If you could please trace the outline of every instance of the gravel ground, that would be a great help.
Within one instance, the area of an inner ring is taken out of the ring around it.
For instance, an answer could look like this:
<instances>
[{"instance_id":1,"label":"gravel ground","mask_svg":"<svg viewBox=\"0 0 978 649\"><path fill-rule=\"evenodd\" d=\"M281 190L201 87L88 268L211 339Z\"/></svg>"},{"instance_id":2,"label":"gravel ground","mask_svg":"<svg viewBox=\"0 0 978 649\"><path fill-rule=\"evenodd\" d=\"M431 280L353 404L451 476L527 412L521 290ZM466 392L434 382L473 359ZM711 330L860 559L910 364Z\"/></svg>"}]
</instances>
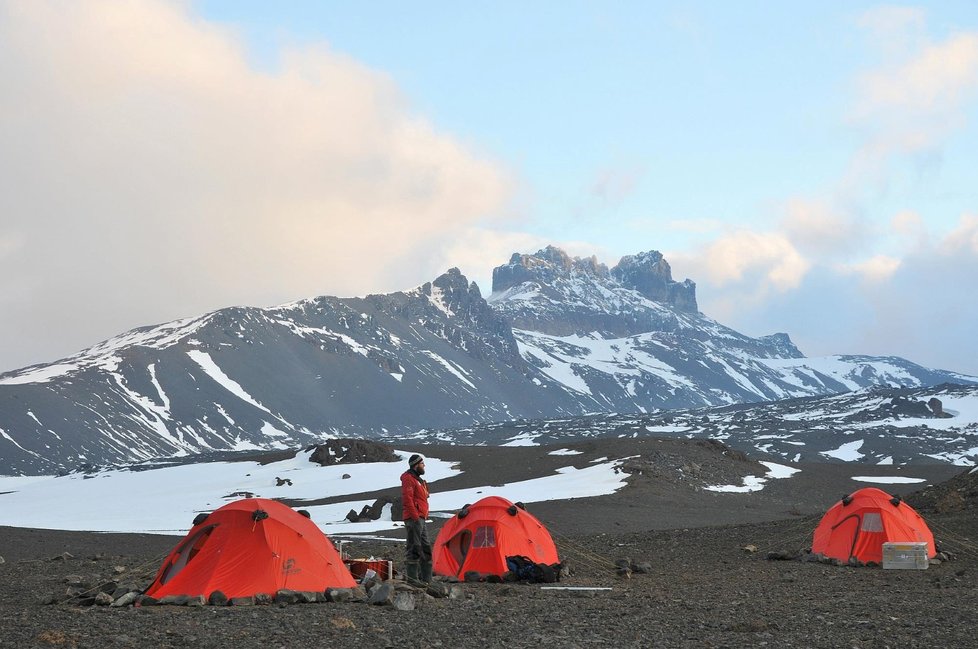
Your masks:
<instances>
[{"instance_id":1,"label":"gravel ground","mask_svg":"<svg viewBox=\"0 0 978 649\"><path fill-rule=\"evenodd\" d=\"M547 590L531 584L463 584L461 599L435 599L417 592L415 611L353 602L243 607L84 607L68 602L41 604L48 594L63 595L72 580L94 585L113 579L147 586L162 557L179 540L171 537L0 528L0 647L224 647L273 649L279 647L583 647L974 647L974 621L978 612L978 521L971 501L924 511L942 549L952 551L955 559L919 572L841 567L795 561L767 561L768 551L795 551L807 546L819 517L810 512L828 507L844 472L838 465L816 465L759 493L718 496L671 478L669 471L634 476L627 488L616 495L529 507L549 522L570 575L556 586L591 587L607 590ZM353 541L350 553L401 558L403 551L398 539ZM614 561L650 562L650 573L617 576ZM717 450L697 446L685 459L705 471ZM726 478L743 459L727 458L736 465L715 466ZM667 467L673 459L658 458L656 466ZM957 471L945 468L933 469L946 477ZM593 453L610 454L607 447L595 448Z\"/></svg>"}]
</instances>

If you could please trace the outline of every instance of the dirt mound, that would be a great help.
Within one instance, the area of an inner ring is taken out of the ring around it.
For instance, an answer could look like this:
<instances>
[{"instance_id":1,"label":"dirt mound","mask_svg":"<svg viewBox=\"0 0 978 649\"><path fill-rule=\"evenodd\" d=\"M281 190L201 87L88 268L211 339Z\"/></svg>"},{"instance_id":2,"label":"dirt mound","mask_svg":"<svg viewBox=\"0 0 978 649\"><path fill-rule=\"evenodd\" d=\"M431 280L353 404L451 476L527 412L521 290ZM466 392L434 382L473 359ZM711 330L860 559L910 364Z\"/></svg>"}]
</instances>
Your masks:
<instances>
[{"instance_id":1,"label":"dirt mound","mask_svg":"<svg viewBox=\"0 0 978 649\"><path fill-rule=\"evenodd\" d=\"M931 486L907 496L906 500L919 511L927 512L950 513L974 509L978 508L978 467L969 467L956 476L945 482L937 485Z\"/></svg>"},{"instance_id":2,"label":"dirt mound","mask_svg":"<svg viewBox=\"0 0 978 649\"><path fill-rule=\"evenodd\" d=\"M311 446L306 450L315 449L309 460L324 466L342 464L367 463L372 462L395 462L400 459L391 446L380 443L365 440L347 439L335 439L317 445Z\"/></svg>"}]
</instances>

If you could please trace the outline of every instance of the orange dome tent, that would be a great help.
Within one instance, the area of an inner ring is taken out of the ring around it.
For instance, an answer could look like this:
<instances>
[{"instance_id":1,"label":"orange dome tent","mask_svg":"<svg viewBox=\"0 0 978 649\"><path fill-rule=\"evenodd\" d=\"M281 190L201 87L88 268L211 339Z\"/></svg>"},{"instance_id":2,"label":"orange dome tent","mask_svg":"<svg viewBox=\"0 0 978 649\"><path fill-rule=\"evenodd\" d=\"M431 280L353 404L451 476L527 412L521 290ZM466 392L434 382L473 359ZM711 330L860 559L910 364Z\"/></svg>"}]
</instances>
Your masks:
<instances>
[{"instance_id":1,"label":"orange dome tent","mask_svg":"<svg viewBox=\"0 0 978 649\"><path fill-rule=\"evenodd\" d=\"M332 543L310 519L277 501L253 498L235 501L216 510L194 525L187 535L169 554L145 594L157 598L172 595L208 596L215 591L222 591L228 598L253 596L258 593L274 594L281 589L321 592L328 587L353 588L356 584Z\"/></svg>"},{"instance_id":2,"label":"orange dome tent","mask_svg":"<svg viewBox=\"0 0 978 649\"><path fill-rule=\"evenodd\" d=\"M870 487L862 489L844 498L828 510L815 530L811 552L846 561L852 558L864 563L873 562L882 563L882 547L884 542L927 542L928 558L933 558L936 553L933 535L923 518L911 507L898 497L893 497L879 489Z\"/></svg>"},{"instance_id":3,"label":"orange dome tent","mask_svg":"<svg viewBox=\"0 0 978 649\"><path fill-rule=\"evenodd\" d=\"M508 571L506 558L510 556L525 556L535 563L554 564L559 562L557 550L550 534L540 521L522 508L501 497L489 496L463 508L442 527L435 541L433 551L433 570L435 574L463 578L467 572L501 576Z\"/></svg>"}]
</instances>

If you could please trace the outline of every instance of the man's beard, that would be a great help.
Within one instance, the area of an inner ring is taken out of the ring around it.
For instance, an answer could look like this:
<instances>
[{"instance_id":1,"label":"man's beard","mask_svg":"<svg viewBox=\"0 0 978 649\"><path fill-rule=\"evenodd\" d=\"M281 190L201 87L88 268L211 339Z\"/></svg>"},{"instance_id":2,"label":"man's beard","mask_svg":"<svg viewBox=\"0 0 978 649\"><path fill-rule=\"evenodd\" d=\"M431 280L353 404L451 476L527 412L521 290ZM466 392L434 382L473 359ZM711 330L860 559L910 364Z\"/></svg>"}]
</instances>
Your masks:
<instances>
[{"instance_id":1,"label":"man's beard","mask_svg":"<svg viewBox=\"0 0 978 649\"><path fill-rule=\"evenodd\" d=\"M425 472L425 471L424 467L421 466L417 466L416 468L415 466L415 470L419 475L423 475Z\"/></svg>"}]
</instances>

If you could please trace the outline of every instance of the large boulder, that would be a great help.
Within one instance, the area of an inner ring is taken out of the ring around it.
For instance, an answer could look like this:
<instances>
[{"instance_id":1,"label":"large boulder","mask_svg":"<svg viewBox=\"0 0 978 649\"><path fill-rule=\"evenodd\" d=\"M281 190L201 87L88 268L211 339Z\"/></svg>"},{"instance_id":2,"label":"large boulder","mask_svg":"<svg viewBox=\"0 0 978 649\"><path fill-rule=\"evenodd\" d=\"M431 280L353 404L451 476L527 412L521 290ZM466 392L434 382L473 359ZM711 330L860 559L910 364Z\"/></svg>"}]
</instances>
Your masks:
<instances>
[{"instance_id":1,"label":"large boulder","mask_svg":"<svg viewBox=\"0 0 978 649\"><path fill-rule=\"evenodd\" d=\"M395 462L400 459L391 446L372 441L351 439L336 439L309 447L314 450L309 460L324 466L330 466L340 464L356 464L370 462Z\"/></svg>"}]
</instances>

